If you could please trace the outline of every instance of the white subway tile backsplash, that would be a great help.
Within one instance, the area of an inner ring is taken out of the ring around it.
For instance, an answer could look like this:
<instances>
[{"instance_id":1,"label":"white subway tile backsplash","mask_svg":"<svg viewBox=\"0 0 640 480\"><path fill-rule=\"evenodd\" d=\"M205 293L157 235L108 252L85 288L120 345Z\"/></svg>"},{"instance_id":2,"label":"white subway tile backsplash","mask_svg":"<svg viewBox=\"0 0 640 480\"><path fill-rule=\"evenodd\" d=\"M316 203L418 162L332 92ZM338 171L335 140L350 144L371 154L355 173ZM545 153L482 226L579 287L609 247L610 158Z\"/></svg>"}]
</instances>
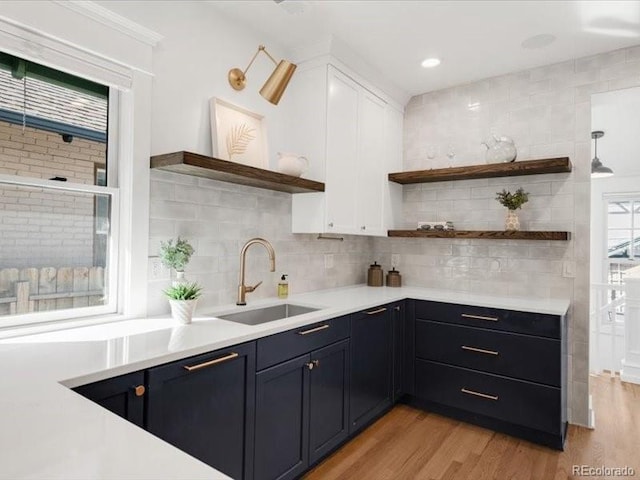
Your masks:
<instances>
[{"instance_id":1,"label":"white subway tile backsplash","mask_svg":"<svg viewBox=\"0 0 640 480\"><path fill-rule=\"evenodd\" d=\"M155 181L151 180L150 199L174 200L175 185L171 183L167 182Z\"/></svg>"},{"instance_id":2,"label":"white subway tile backsplash","mask_svg":"<svg viewBox=\"0 0 640 480\"><path fill-rule=\"evenodd\" d=\"M187 279L200 281L205 291L197 309L201 312L216 305L235 302L239 272L239 256L241 247L249 238L261 236L272 242L276 251L276 273L270 272L266 254L260 246L253 247L247 254L247 283L264 282L259 289L250 294L250 299L276 296L276 287L280 274L288 272L292 293L354 284L364 282L366 268L373 260L372 240L365 238L346 236L343 242L318 240L312 235L291 235L291 199L289 194L224 183L208 179L154 171L151 184L150 255L157 255L161 242L179 235L193 243L196 252L186 269ZM169 281L149 282L148 314L168 312L168 303L161 293ZM324 253L336 253L334 268L328 270L324 268ZM418 187L418 192L435 200L435 193L422 192Z\"/></svg>"},{"instance_id":3,"label":"white subway tile backsplash","mask_svg":"<svg viewBox=\"0 0 640 480\"><path fill-rule=\"evenodd\" d=\"M619 63L602 69L600 75L600 80L616 80L622 78L636 77L640 76L640 60L636 61L631 61L624 63Z\"/></svg>"},{"instance_id":4,"label":"white subway tile backsplash","mask_svg":"<svg viewBox=\"0 0 640 480\"><path fill-rule=\"evenodd\" d=\"M150 237L157 237L162 236L171 237L175 235L175 223L171 220L162 219L154 218L150 218L149 229Z\"/></svg>"},{"instance_id":5,"label":"white subway tile backsplash","mask_svg":"<svg viewBox=\"0 0 640 480\"><path fill-rule=\"evenodd\" d=\"M201 188L194 188L191 186L175 185L175 194L174 199L179 202L200 205L220 205L220 191L210 190L205 190ZM151 190L153 193L153 184Z\"/></svg>"},{"instance_id":6,"label":"white subway tile backsplash","mask_svg":"<svg viewBox=\"0 0 640 480\"><path fill-rule=\"evenodd\" d=\"M591 56L575 60L575 72L579 73L591 70L601 70L616 64L619 63L624 63L626 60L626 50L618 50L610 52Z\"/></svg>"},{"instance_id":7,"label":"white subway tile backsplash","mask_svg":"<svg viewBox=\"0 0 640 480\"><path fill-rule=\"evenodd\" d=\"M611 80L608 81L608 91L612 91L640 86L640 75L635 75L628 77L624 77Z\"/></svg>"},{"instance_id":8,"label":"white subway tile backsplash","mask_svg":"<svg viewBox=\"0 0 640 480\"><path fill-rule=\"evenodd\" d=\"M190 205L173 201L163 200L156 200L151 202L150 207L150 214L151 218L178 219L195 219L196 212L192 205Z\"/></svg>"}]
</instances>

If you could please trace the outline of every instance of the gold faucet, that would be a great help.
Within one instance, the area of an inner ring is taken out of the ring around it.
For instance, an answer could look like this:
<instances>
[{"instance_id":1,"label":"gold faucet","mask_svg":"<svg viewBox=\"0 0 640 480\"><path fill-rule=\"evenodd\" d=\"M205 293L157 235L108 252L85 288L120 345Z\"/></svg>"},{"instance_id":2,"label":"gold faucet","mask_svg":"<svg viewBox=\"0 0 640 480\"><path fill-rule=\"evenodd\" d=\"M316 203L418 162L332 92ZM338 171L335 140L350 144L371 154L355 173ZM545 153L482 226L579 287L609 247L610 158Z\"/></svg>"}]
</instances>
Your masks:
<instances>
[{"instance_id":1,"label":"gold faucet","mask_svg":"<svg viewBox=\"0 0 640 480\"><path fill-rule=\"evenodd\" d=\"M247 293L251 292L258 288L262 283L262 280L254 286L245 286L245 274L246 252L251 245L260 244L264 246L267 250L269 255L271 269L271 273L275 271L275 252L271 244L267 240L260 238L253 238L246 242L246 243L241 250L240 257L240 277L239 281L237 305L246 305L246 301L245 297Z\"/></svg>"}]
</instances>

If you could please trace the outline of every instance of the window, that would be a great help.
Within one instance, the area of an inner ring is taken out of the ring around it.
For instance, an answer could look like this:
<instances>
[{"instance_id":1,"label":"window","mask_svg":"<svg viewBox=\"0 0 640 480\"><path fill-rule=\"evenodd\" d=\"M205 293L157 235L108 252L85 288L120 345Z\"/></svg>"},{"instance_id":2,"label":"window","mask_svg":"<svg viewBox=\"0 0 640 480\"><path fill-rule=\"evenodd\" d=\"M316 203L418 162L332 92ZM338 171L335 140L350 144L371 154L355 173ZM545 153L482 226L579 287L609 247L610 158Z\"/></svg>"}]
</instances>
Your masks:
<instances>
[{"instance_id":1,"label":"window","mask_svg":"<svg viewBox=\"0 0 640 480\"><path fill-rule=\"evenodd\" d=\"M637 265L640 258L640 196L620 197L609 197L607 203L606 222L607 248L605 264L605 283L619 285L624 284L624 278L627 270ZM616 308L616 321L622 321L624 317L624 306L622 305ZM609 301L616 300L617 290L609 290L607 296Z\"/></svg>"},{"instance_id":2,"label":"window","mask_svg":"<svg viewBox=\"0 0 640 480\"><path fill-rule=\"evenodd\" d=\"M607 256L609 266L608 270L608 283L622 283L624 278L624 272L635 265L640 256L640 197L636 198L609 199L607 214Z\"/></svg>"},{"instance_id":3,"label":"window","mask_svg":"<svg viewBox=\"0 0 640 480\"><path fill-rule=\"evenodd\" d=\"M104 86L15 57L0 52L0 327L117 312L117 291L118 189L107 184L107 180L114 182L107 146L108 133L109 89Z\"/></svg>"}]
</instances>

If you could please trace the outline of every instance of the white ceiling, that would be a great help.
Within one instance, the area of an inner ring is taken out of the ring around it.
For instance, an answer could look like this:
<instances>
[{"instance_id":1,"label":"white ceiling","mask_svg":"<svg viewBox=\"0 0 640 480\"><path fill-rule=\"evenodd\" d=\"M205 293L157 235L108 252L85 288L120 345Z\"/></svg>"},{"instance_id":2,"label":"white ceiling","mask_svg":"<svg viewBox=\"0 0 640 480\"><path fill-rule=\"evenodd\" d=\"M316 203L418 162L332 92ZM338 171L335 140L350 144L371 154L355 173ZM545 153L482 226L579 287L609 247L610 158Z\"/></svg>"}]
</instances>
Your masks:
<instances>
[{"instance_id":1,"label":"white ceiling","mask_svg":"<svg viewBox=\"0 0 640 480\"><path fill-rule=\"evenodd\" d=\"M285 0L279 4L268 0L246 1L213 1L209 2L230 17L271 38L277 39L283 47L294 50L304 45L316 43L331 34L344 42L374 68L409 94L414 95L511 72L640 44L640 1L379 1L317 1ZM558 39L549 46L534 50L521 48L521 44L525 39L538 34L552 34ZM433 56L441 58L443 64L431 70L420 67L421 60Z\"/></svg>"}]
</instances>

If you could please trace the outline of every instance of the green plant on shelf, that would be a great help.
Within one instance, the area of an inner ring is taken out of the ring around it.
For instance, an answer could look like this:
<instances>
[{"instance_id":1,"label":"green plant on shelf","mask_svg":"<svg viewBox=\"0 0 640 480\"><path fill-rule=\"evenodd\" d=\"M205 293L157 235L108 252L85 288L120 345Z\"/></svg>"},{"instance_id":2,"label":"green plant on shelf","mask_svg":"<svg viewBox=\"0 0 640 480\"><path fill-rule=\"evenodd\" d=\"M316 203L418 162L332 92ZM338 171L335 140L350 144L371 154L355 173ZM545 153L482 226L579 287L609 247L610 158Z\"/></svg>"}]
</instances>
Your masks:
<instances>
[{"instance_id":1,"label":"green plant on shelf","mask_svg":"<svg viewBox=\"0 0 640 480\"><path fill-rule=\"evenodd\" d=\"M522 205L528 202L528 197L529 193L525 192L523 188L518 188L514 194L504 189L500 192L496 192L496 200L505 207L510 210L520 209Z\"/></svg>"},{"instance_id":2,"label":"green plant on shelf","mask_svg":"<svg viewBox=\"0 0 640 480\"><path fill-rule=\"evenodd\" d=\"M180 283L170 287L164 290L164 294L171 300L193 300L197 299L201 296L202 292L202 287L196 282L189 283Z\"/></svg>"}]
</instances>

